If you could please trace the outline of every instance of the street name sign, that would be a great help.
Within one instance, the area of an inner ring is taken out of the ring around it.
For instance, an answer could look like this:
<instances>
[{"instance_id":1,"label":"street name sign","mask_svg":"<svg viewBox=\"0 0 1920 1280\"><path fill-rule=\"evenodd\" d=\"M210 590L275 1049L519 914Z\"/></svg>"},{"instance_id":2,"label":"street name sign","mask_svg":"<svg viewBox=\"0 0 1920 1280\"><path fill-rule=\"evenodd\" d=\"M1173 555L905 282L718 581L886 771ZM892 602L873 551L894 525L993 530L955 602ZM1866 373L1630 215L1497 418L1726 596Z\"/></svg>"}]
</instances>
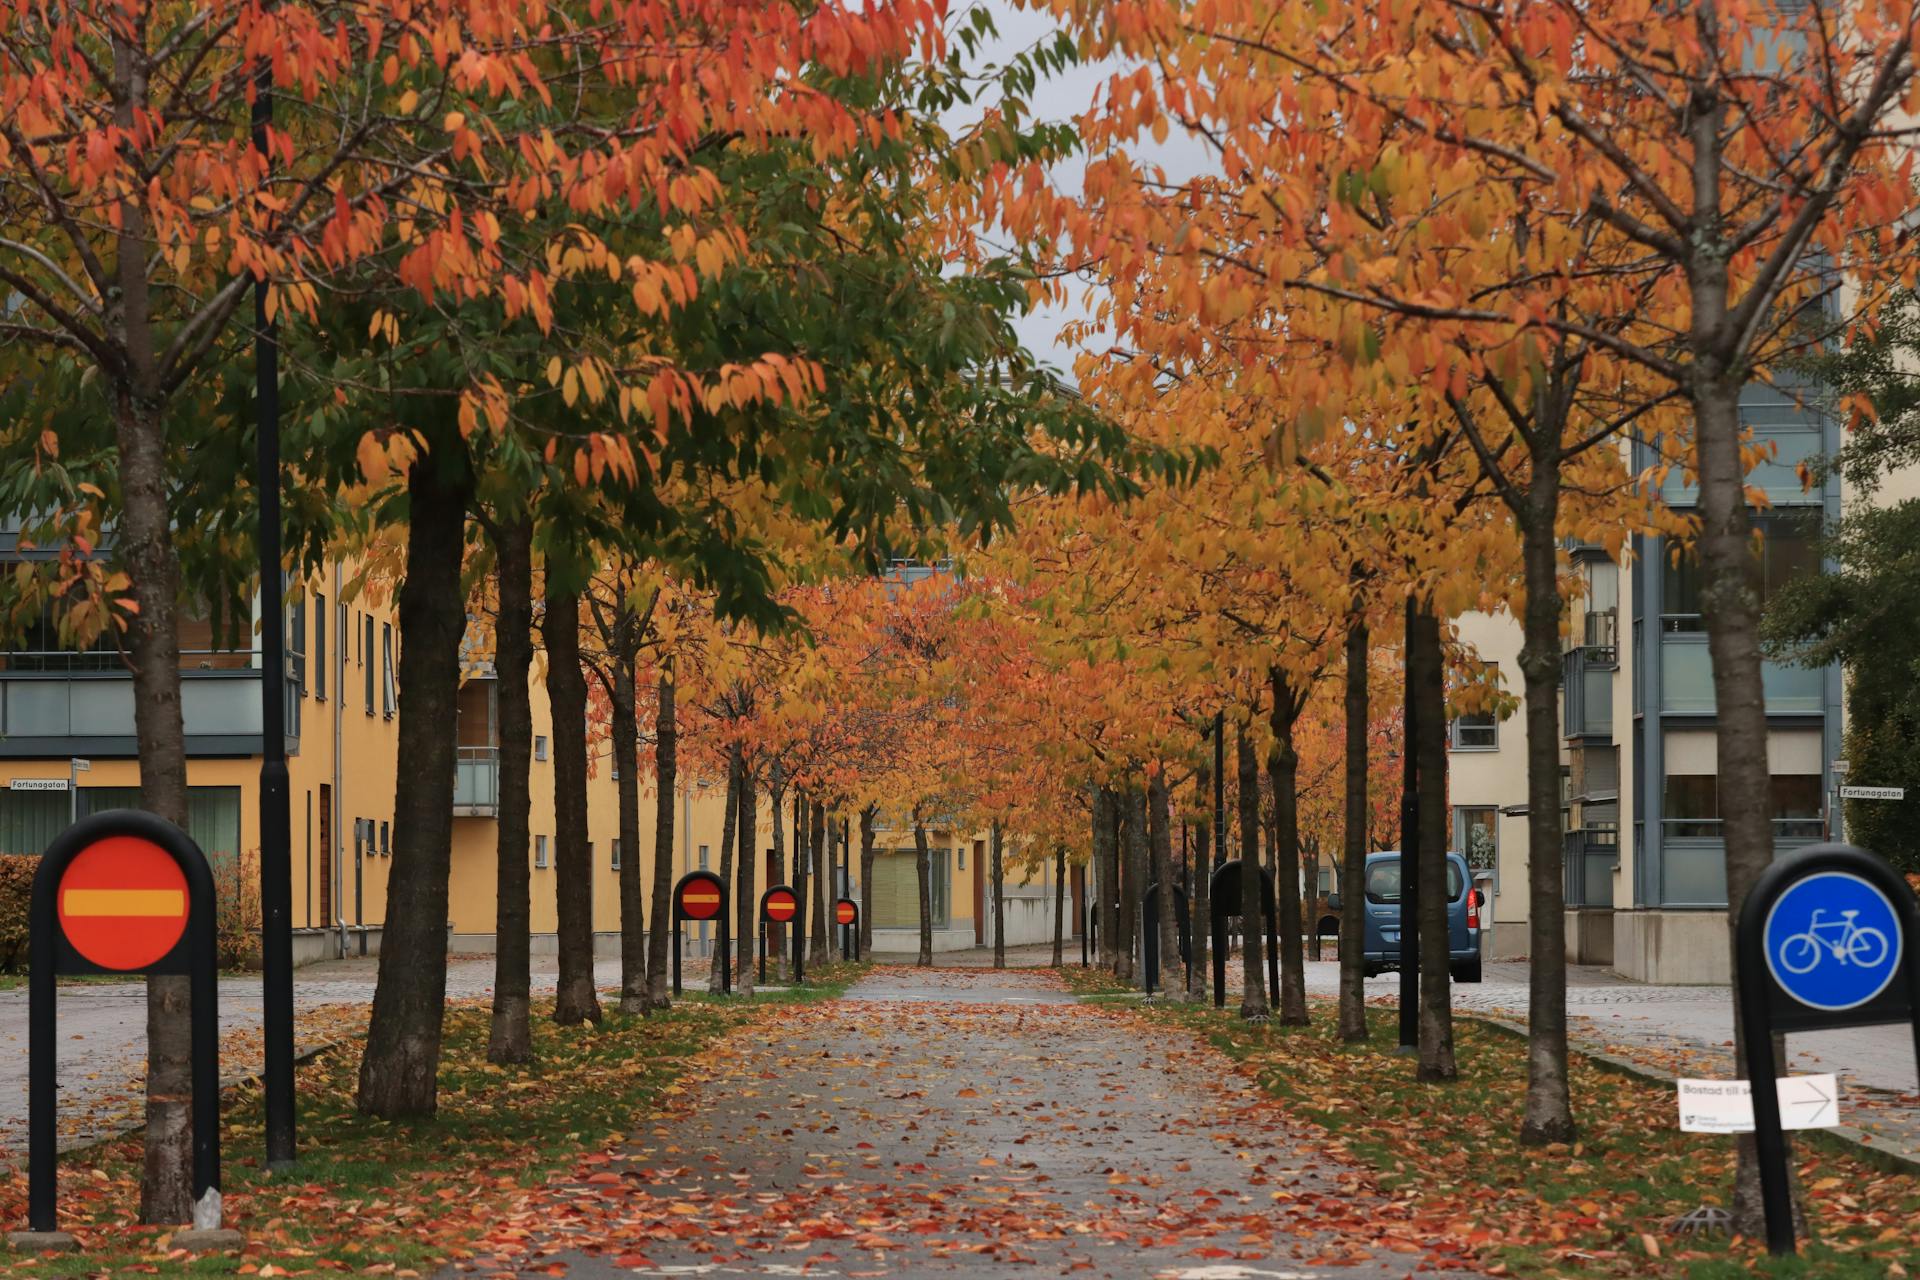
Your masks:
<instances>
[{"instance_id":1,"label":"street name sign","mask_svg":"<svg viewBox=\"0 0 1920 1280\"><path fill-rule=\"evenodd\" d=\"M1825 1115L1824 1097L1796 1095L1791 1101L1776 1074L1772 1040L1776 1034L1904 1022L1912 1029L1916 1062L1920 1064L1920 903L1901 875L1882 859L1858 847L1835 843L1815 845L1778 859L1762 873L1741 904L1736 933L1739 1010L1743 1024L1746 1075L1749 1081L1777 1080L1781 1088L1749 1090L1770 1253L1792 1254L1796 1246L1784 1129L1799 1127L1794 1112L1801 1111L1815 1128ZM1852 790L1899 791L1895 788L1848 788Z\"/></svg>"},{"instance_id":2,"label":"street name sign","mask_svg":"<svg viewBox=\"0 0 1920 1280\"><path fill-rule=\"evenodd\" d=\"M1754 1116L1749 1081L1684 1079L1676 1080L1681 1132L1739 1133L1755 1131ZM1778 1078L1776 1082L1782 1129L1798 1130L1834 1127L1839 1123L1839 1086L1836 1076L1829 1074Z\"/></svg>"},{"instance_id":3,"label":"street name sign","mask_svg":"<svg viewBox=\"0 0 1920 1280\"><path fill-rule=\"evenodd\" d=\"M14 778L9 783L9 790L17 792L66 792L69 788L69 780L64 778Z\"/></svg>"},{"instance_id":4,"label":"street name sign","mask_svg":"<svg viewBox=\"0 0 1920 1280\"><path fill-rule=\"evenodd\" d=\"M1840 787L1840 794L1842 799L1899 801L1905 799L1905 789L1901 787L1869 786L1849 786Z\"/></svg>"}]
</instances>

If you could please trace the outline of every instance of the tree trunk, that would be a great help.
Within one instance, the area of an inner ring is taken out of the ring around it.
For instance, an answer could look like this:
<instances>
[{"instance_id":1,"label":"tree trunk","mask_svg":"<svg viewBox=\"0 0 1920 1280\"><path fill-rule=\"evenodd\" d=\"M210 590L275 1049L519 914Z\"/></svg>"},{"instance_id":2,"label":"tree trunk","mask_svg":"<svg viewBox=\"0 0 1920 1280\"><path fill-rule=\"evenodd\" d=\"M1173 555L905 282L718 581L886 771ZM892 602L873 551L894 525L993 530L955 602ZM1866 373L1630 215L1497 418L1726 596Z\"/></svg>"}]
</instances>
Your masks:
<instances>
[{"instance_id":1,"label":"tree trunk","mask_svg":"<svg viewBox=\"0 0 1920 1280\"><path fill-rule=\"evenodd\" d=\"M580 597L576 592L554 590L550 573L542 629L548 659L547 686L552 719L552 750L555 796L555 845L554 862L558 972L553 1020L561 1026L600 1021L602 1015L594 985L592 897L593 858L588 839L586 685L580 658Z\"/></svg>"},{"instance_id":2,"label":"tree trunk","mask_svg":"<svg viewBox=\"0 0 1920 1280\"><path fill-rule=\"evenodd\" d=\"M737 872L737 962L734 978L735 989L743 994L752 994L757 974L758 891L757 874L757 800L752 768L743 766L738 796L738 815L736 820Z\"/></svg>"},{"instance_id":3,"label":"tree trunk","mask_svg":"<svg viewBox=\"0 0 1920 1280\"><path fill-rule=\"evenodd\" d=\"M863 957L870 957L872 945L872 893L873 871L876 854L874 825L877 815L877 805L868 804L860 813L861 852L860 857L860 952Z\"/></svg>"},{"instance_id":4,"label":"tree trunk","mask_svg":"<svg viewBox=\"0 0 1920 1280\"><path fill-rule=\"evenodd\" d=\"M1208 1000L1211 971L1211 877L1213 869L1212 849L1213 821L1203 820L1196 825L1191 879L1190 920L1190 946L1192 950L1190 973L1187 977L1187 996L1190 1001L1201 1002ZM1203 806L1210 809L1212 772L1203 765L1195 777L1196 790Z\"/></svg>"},{"instance_id":5,"label":"tree trunk","mask_svg":"<svg viewBox=\"0 0 1920 1280\"><path fill-rule=\"evenodd\" d=\"M919 948L917 964L922 967L930 967L933 962L932 936L931 869L931 854L925 825L916 817L914 828L919 914Z\"/></svg>"},{"instance_id":6,"label":"tree trunk","mask_svg":"<svg viewBox=\"0 0 1920 1280\"><path fill-rule=\"evenodd\" d=\"M1240 901L1243 943L1243 987L1240 1014L1244 1020L1264 1022L1270 1016L1264 954L1263 885L1259 856L1260 811L1256 751L1245 722L1237 726L1237 760L1239 815L1242 836Z\"/></svg>"},{"instance_id":7,"label":"tree trunk","mask_svg":"<svg viewBox=\"0 0 1920 1280\"><path fill-rule=\"evenodd\" d=\"M1275 739L1268 758L1269 779L1274 798L1274 836L1272 860L1277 900L1277 930L1280 948L1280 1020L1283 1025L1303 1026L1308 1024L1301 939L1303 914L1301 897L1297 789L1298 759L1293 739L1294 727L1302 705L1278 666L1268 668L1273 705L1269 722Z\"/></svg>"},{"instance_id":8,"label":"tree trunk","mask_svg":"<svg viewBox=\"0 0 1920 1280\"><path fill-rule=\"evenodd\" d=\"M1754 553L1739 450L1738 369L1715 367L1712 361L1696 360L1691 388L1700 471L1698 554L1703 574L1702 611L1708 633L1716 708L1719 788L1728 900L1728 941L1736 1012L1735 1059L1744 1073L1746 1028L1739 1016L1741 982L1764 978L1743 973L1738 965L1737 921L1745 899L1775 856L1759 631L1759 562ZM1754 1135L1742 1134L1737 1138L1733 1230L1751 1238L1760 1238L1766 1229ZM1712 289L1712 279L1694 282L1696 307ZM1795 1230L1801 1230L1803 1211L1797 1186L1794 1201ZM1774 1044L1776 1074L1785 1074L1781 1046ZM1719 265L1719 284L1724 290L1725 266Z\"/></svg>"},{"instance_id":9,"label":"tree trunk","mask_svg":"<svg viewBox=\"0 0 1920 1280\"><path fill-rule=\"evenodd\" d=\"M613 739L612 757L617 771L617 823L622 857L617 875L620 910L621 993L618 1008L625 1014L645 1013L648 1000L647 944L642 873L638 751L637 672L637 636L630 645L623 644L613 658L613 684L610 722ZM629 612L621 620L630 629L635 623Z\"/></svg>"},{"instance_id":10,"label":"tree trunk","mask_svg":"<svg viewBox=\"0 0 1920 1280\"><path fill-rule=\"evenodd\" d=\"M991 828L991 884L993 897L994 927L994 953L993 968L1006 969L1004 864L1003 833L1001 825L996 819Z\"/></svg>"},{"instance_id":11,"label":"tree trunk","mask_svg":"<svg viewBox=\"0 0 1920 1280\"><path fill-rule=\"evenodd\" d=\"M1305 939L1310 959L1316 962L1322 960L1320 920L1318 909L1319 893L1320 848L1317 837L1300 839L1301 879L1304 902Z\"/></svg>"},{"instance_id":12,"label":"tree trunk","mask_svg":"<svg viewBox=\"0 0 1920 1280\"><path fill-rule=\"evenodd\" d=\"M1345 802L1343 855L1340 871L1341 910L1339 953L1339 1037L1346 1043L1363 1043L1369 1038L1364 998L1365 863L1367 850L1370 704L1368 686L1370 655L1368 629L1358 614L1349 624L1346 641L1344 798Z\"/></svg>"},{"instance_id":13,"label":"tree trunk","mask_svg":"<svg viewBox=\"0 0 1920 1280\"><path fill-rule=\"evenodd\" d=\"M672 921L672 887L674 879L674 846L677 779L677 754L676 693L672 660L668 659L660 674L657 687L656 738L656 828L651 909L648 914L654 925L648 936L648 1009L665 1009L671 1005L668 953L675 927Z\"/></svg>"},{"instance_id":14,"label":"tree trunk","mask_svg":"<svg viewBox=\"0 0 1920 1280\"><path fill-rule=\"evenodd\" d=\"M1145 793L1139 785L1131 784L1119 796L1117 807L1119 816L1119 903L1116 933L1117 978L1130 984L1144 980L1144 967L1139 963L1140 911L1148 860Z\"/></svg>"},{"instance_id":15,"label":"tree trunk","mask_svg":"<svg viewBox=\"0 0 1920 1280\"><path fill-rule=\"evenodd\" d=\"M1420 699L1419 732L1412 744L1419 754L1420 856L1418 861L1420 930L1420 1008L1418 1078L1427 1082L1457 1079L1450 1005L1450 943L1446 815L1445 691L1439 620L1430 607L1421 607L1416 620L1417 660L1416 696Z\"/></svg>"},{"instance_id":16,"label":"tree trunk","mask_svg":"<svg viewBox=\"0 0 1920 1280\"><path fill-rule=\"evenodd\" d=\"M1060 969L1064 962L1064 952L1065 908L1068 890L1066 850L1065 844L1056 844L1054 864L1054 903L1053 940L1051 962L1053 968Z\"/></svg>"},{"instance_id":17,"label":"tree trunk","mask_svg":"<svg viewBox=\"0 0 1920 1280\"><path fill-rule=\"evenodd\" d=\"M1170 796L1164 766L1149 778L1147 798L1150 830L1151 878L1157 886L1155 897L1155 921L1158 934L1157 957L1160 988L1166 997L1177 999L1185 994L1185 978L1179 946L1180 914L1174 891L1180 885L1172 857Z\"/></svg>"},{"instance_id":18,"label":"tree trunk","mask_svg":"<svg viewBox=\"0 0 1920 1280\"><path fill-rule=\"evenodd\" d=\"M734 869L734 854L742 777L742 764L738 747L729 747L727 755L727 775L723 805L723 825L717 872L722 886L732 885ZM715 921L716 934L712 960L709 968L708 992L716 995L721 993L723 965L732 958L721 955L718 939L719 920Z\"/></svg>"},{"instance_id":19,"label":"tree trunk","mask_svg":"<svg viewBox=\"0 0 1920 1280\"><path fill-rule=\"evenodd\" d=\"M123 502L119 547L139 609L129 635L141 806L185 830L188 823L187 777L181 695L178 620L180 573L170 521L163 408L138 390L116 387L115 424ZM155 975L147 977L147 1075L145 1147L140 1216L143 1223L172 1224L190 1221L192 1212L191 1041L190 982L185 975ZM130 346L136 322L145 334L144 246L123 246L120 276L139 280L140 306L128 308ZM146 364L151 362L150 334L143 343Z\"/></svg>"},{"instance_id":20,"label":"tree trunk","mask_svg":"<svg viewBox=\"0 0 1920 1280\"><path fill-rule=\"evenodd\" d=\"M1415 1052L1419 1043L1419 878L1417 871L1421 842L1418 734L1420 730L1421 706L1416 691L1418 676L1415 654L1419 646L1416 636L1417 604L1410 594L1406 600L1402 654L1403 664L1403 718L1400 877L1400 909L1396 916L1400 927L1398 1028L1400 1053Z\"/></svg>"},{"instance_id":21,"label":"tree trunk","mask_svg":"<svg viewBox=\"0 0 1920 1280\"><path fill-rule=\"evenodd\" d=\"M812 858L809 846L808 815L810 811L804 791L796 788L793 806L793 886L796 896L796 909L793 920L792 958L796 980L801 976L810 960L807 950L808 894Z\"/></svg>"},{"instance_id":22,"label":"tree trunk","mask_svg":"<svg viewBox=\"0 0 1920 1280\"><path fill-rule=\"evenodd\" d=\"M828 904L834 893L831 857L832 840L827 827L824 801L814 800L811 813L810 850L812 861L812 874L815 886L811 906L811 930L810 963L816 966L825 965L832 960Z\"/></svg>"},{"instance_id":23,"label":"tree trunk","mask_svg":"<svg viewBox=\"0 0 1920 1280\"><path fill-rule=\"evenodd\" d=\"M1528 1080L1520 1138L1526 1144L1572 1143L1576 1132L1570 1104L1566 1007L1565 905L1562 812L1560 697L1562 678L1561 627L1563 604L1558 578L1557 516L1560 496L1558 467L1536 460L1531 472L1521 526L1526 597L1523 613L1523 643L1519 658L1525 693L1528 815L1529 969Z\"/></svg>"},{"instance_id":24,"label":"tree trunk","mask_svg":"<svg viewBox=\"0 0 1920 1280\"><path fill-rule=\"evenodd\" d=\"M495 978L487 1060L497 1064L525 1063L532 1057L530 1030L530 775L532 720L530 700L530 670L533 654L532 521L525 517L499 524L495 537L498 614L495 630L495 688L499 779L497 785Z\"/></svg>"},{"instance_id":25,"label":"tree trunk","mask_svg":"<svg viewBox=\"0 0 1920 1280\"><path fill-rule=\"evenodd\" d=\"M784 766L776 761L770 770L769 789L771 813L769 887L787 884L785 829L783 821L783 808L787 789ZM770 925L769 938L769 953L776 958L785 956L786 928L784 923Z\"/></svg>"},{"instance_id":26,"label":"tree trunk","mask_svg":"<svg viewBox=\"0 0 1920 1280\"><path fill-rule=\"evenodd\" d=\"M465 612L460 580L465 520L472 482L465 451L454 441L418 457L410 467L407 571L398 591L398 618L402 641L399 665L397 757L407 763L396 788L388 902L375 992L358 1082L357 1107L364 1114L389 1120L433 1115L445 1008L446 938L456 756L455 724Z\"/></svg>"},{"instance_id":27,"label":"tree trunk","mask_svg":"<svg viewBox=\"0 0 1920 1280\"><path fill-rule=\"evenodd\" d=\"M1092 817L1092 839L1095 893L1094 915L1097 919L1098 962L1102 967L1117 972L1119 963L1116 944L1118 863L1115 818L1116 797L1112 789L1103 785L1094 790Z\"/></svg>"}]
</instances>

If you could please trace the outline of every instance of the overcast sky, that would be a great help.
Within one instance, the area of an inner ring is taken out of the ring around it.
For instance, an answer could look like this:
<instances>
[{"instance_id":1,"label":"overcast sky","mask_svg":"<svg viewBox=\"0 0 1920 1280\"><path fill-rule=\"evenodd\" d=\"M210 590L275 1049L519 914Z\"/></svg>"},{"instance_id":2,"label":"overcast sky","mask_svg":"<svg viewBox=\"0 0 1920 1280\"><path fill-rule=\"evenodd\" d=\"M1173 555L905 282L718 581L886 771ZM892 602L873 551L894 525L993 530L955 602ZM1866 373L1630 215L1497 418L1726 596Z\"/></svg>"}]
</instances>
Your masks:
<instances>
[{"instance_id":1,"label":"overcast sky","mask_svg":"<svg viewBox=\"0 0 1920 1280\"><path fill-rule=\"evenodd\" d=\"M1049 121L1069 121L1090 106L1102 84L1122 65L1115 60L1073 67L1043 82L1036 90L1032 104L1035 114ZM977 0L992 11L1000 39L982 49L975 68L1002 64L1013 54L1036 45L1057 30L1049 14L1016 9L1006 0ZM1046 308L1019 319L1015 325L1029 349L1070 377L1076 352L1058 340L1062 324L1088 313L1080 300L1084 286L1075 286L1073 303L1065 308ZM1142 154L1163 166L1171 179L1180 180L1213 163L1201 141L1176 131L1162 145L1143 138ZM1054 182L1067 192L1079 192L1084 161L1077 156L1053 169ZM979 117L976 108L953 112L945 122L953 130L964 128ZM1104 345L1097 339L1086 345L1098 351ZM956 4L956 20L966 10Z\"/></svg>"}]
</instances>

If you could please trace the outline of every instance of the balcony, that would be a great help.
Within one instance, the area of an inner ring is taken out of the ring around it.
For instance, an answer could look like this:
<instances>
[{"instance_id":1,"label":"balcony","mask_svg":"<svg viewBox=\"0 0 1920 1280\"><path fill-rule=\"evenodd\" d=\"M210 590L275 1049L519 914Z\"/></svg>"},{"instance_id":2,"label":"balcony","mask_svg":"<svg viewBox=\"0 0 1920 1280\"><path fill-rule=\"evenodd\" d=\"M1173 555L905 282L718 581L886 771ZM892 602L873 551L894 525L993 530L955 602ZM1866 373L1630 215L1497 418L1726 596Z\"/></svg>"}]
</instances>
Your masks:
<instances>
[{"instance_id":1,"label":"balcony","mask_svg":"<svg viewBox=\"0 0 1920 1280\"><path fill-rule=\"evenodd\" d=\"M1671 713L1711 715L1716 709L1711 662L1705 632L1695 629L1698 620L1691 615L1669 615L1662 618L1663 632L1660 638L1660 669L1661 711ZM1763 661L1762 672L1767 714L1819 714L1824 710L1825 670Z\"/></svg>"},{"instance_id":2,"label":"balcony","mask_svg":"<svg viewBox=\"0 0 1920 1280\"><path fill-rule=\"evenodd\" d=\"M1662 906L1724 908L1727 900L1725 876L1725 848L1719 819L1681 818L1662 821L1658 893ZM1825 839L1825 823L1818 817L1773 818L1775 858Z\"/></svg>"},{"instance_id":3,"label":"balcony","mask_svg":"<svg viewBox=\"0 0 1920 1280\"><path fill-rule=\"evenodd\" d=\"M499 783L500 765L498 747L460 746L458 751L453 803L455 816L497 818L499 814Z\"/></svg>"},{"instance_id":4,"label":"balcony","mask_svg":"<svg viewBox=\"0 0 1920 1280\"><path fill-rule=\"evenodd\" d=\"M51 651L0 654L0 757L16 759L75 756L111 758L136 756L135 699L132 677L115 655ZM255 654L239 650L182 654L181 693L188 756L249 756L261 753L261 674ZM297 680L286 680L287 751L298 749L300 700Z\"/></svg>"},{"instance_id":5,"label":"balcony","mask_svg":"<svg viewBox=\"0 0 1920 1280\"><path fill-rule=\"evenodd\" d=\"M1565 903L1567 907L1613 907L1612 874L1619 860L1618 829L1609 827L1589 827L1565 832L1564 864L1563 868Z\"/></svg>"},{"instance_id":6,"label":"balcony","mask_svg":"<svg viewBox=\"0 0 1920 1280\"><path fill-rule=\"evenodd\" d=\"M1587 644L1569 649L1563 655L1563 735L1572 740L1592 738L1608 741L1612 739L1612 679L1618 668L1618 654L1614 644ZM1604 615L1588 615L1589 623Z\"/></svg>"},{"instance_id":7,"label":"balcony","mask_svg":"<svg viewBox=\"0 0 1920 1280\"><path fill-rule=\"evenodd\" d=\"M454 815L462 817L495 818L499 816L499 780L498 685L494 675L471 676L458 691L456 731L457 757L454 797Z\"/></svg>"}]
</instances>

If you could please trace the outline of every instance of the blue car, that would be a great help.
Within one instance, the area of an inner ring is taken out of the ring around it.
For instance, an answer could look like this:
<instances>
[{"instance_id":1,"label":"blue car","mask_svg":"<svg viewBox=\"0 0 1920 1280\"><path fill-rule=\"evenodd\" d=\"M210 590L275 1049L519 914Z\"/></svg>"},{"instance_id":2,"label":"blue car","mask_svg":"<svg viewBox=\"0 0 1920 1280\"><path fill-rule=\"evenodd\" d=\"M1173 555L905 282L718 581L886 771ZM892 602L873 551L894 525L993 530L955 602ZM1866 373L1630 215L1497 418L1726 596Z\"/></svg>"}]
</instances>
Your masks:
<instances>
[{"instance_id":1,"label":"blue car","mask_svg":"<svg viewBox=\"0 0 1920 1280\"><path fill-rule=\"evenodd\" d=\"M1400 967L1400 914L1402 870L1398 851L1383 851L1367 855L1363 951L1363 972L1369 977ZM1448 910L1451 974L1455 982L1477 983L1482 980L1480 890L1470 888L1469 866L1459 853L1449 853L1447 869Z\"/></svg>"}]
</instances>

